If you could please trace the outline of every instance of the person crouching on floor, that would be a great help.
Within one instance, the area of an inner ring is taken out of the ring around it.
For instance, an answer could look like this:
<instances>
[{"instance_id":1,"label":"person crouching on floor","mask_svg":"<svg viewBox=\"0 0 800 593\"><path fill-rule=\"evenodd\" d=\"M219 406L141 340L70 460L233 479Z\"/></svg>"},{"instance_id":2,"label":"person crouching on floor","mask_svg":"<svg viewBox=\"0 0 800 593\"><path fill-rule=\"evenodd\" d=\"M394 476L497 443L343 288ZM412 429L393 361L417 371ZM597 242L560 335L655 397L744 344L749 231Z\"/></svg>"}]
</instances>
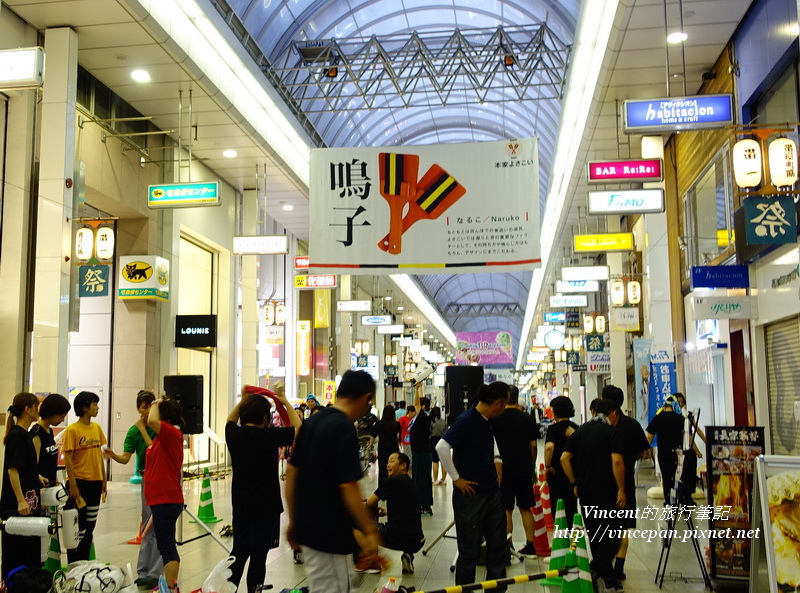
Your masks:
<instances>
[{"instance_id":1,"label":"person crouching on floor","mask_svg":"<svg viewBox=\"0 0 800 593\"><path fill-rule=\"evenodd\" d=\"M388 521L378 523L378 531L382 546L389 549L401 551L402 573L411 575L414 571L414 554L421 549L425 541L420 513L419 497L417 489L408 472L410 464L408 456L403 453L392 453L387 464L388 477L369 498L366 502L368 509L380 516L386 515ZM356 571L366 573L380 573L385 563L381 558L367 565L356 562ZM363 534L354 529L355 538L361 547ZM386 512L377 506L380 500L386 501Z\"/></svg>"}]
</instances>

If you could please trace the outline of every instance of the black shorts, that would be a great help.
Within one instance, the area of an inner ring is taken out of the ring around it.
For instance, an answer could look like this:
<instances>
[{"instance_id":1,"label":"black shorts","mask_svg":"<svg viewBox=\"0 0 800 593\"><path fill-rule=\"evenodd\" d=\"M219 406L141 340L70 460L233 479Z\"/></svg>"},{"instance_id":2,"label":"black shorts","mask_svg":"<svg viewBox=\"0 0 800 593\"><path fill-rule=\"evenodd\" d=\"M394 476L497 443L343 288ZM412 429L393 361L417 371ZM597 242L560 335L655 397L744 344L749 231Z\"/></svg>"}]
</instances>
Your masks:
<instances>
[{"instance_id":1,"label":"black shorts","mask_svg":"<svg viewBox=\"0 0 800 593\"><path fill-rule=\"evenodd\" d=\"M414 553L420 550L424 544L426 538L422 537L415 538L413 535L401 532L392 526L386 523L378 523L378 531L383 543L383 547L408 553Z\"/></svg>"},{"instance_id":2,"label":"black shorts","mask_svg":"<svg viewBox=\"0 0 800 593\"><path fill-rule=\"evenodd\" d=\"M508 476L504 475L502 479L500 490L505 510L510 511L514 509L515 503L520 508L530 509L535 506L535 501L533 491L533 477Z\"/></svg>"}]
</instances>

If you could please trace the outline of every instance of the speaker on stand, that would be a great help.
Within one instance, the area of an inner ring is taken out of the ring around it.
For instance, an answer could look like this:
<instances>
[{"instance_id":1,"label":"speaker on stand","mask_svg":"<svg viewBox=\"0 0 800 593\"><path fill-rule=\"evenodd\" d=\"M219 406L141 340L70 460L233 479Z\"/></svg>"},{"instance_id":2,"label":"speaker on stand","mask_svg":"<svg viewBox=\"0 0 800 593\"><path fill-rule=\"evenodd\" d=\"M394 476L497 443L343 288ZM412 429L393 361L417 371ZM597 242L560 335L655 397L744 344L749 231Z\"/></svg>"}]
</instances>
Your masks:
<instances>
[{"instance_id":1,"label":"speaker on stand","mask_svg":"<svg viewBox=\"0 0 800 593\"><path fill-rule=\"evenodd\" d=\"M170 398L178 400L186 424L182 429L182 434L203 434L203 375L166 375L164 379L164 392Z\"/></svg>"},{"instance_id":2,"label":"speaker on stand","mask_svg":"<svg viewBox=\"0 0 800 593\"><path fill-rule=\"evenodd\" d=\"M484 370L482 366L447 366L445 370L445 393L447 413L447 424L452 425L453 421L465 410L476 404L478 391L484 380Z\"/></svg>"}]
</instances>

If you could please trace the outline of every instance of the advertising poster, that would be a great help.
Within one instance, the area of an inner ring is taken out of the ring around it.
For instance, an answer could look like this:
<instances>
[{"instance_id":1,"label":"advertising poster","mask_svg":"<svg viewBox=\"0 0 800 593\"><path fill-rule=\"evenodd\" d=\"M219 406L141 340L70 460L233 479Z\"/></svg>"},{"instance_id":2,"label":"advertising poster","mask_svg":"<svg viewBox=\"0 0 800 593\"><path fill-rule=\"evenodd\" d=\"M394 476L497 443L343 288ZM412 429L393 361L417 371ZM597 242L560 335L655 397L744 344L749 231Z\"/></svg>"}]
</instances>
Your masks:
<instances>
[{"instance_id":1,"label":"advertising poster","mask_svg":"<svg viewBox=\"0 0 800 593\"><path fill-rule=\"evenodd\" d=\"M537 144L534 138L509 141L419 146L314 149L311 154L309 268L316 272L359 274L374 274L379 272L418 273L528 270L539 265L539 184Z\"/></svg>"},{"instance_id":2,"label":"advertising poster","mask_svg":"<svg viewBox=\"0 0 800 593\"><path fill-rule=\"evenodd\" d=\"M711 552L711 578L723 577L748 579L750 575L751 553L751 537L747 537L752 525L752 496L755 458L764 453L764 428L743 426L710 426L706 428L707 468L709 505L715 510L709 517L709 529L716 534L727 533L729 537L708 539Z\"/></svg>"},{"instance_id":3,"label":"advertising poster","mask_svg":"<svg viewBox=\"0 0 800 593\"><path fill-rule=\"evenodd\" d=\"M652 347L650 355L650 378L648 408L653 415L664 403L668 396L678 391L676 371L674 356L671 347L667 348Z\"/></svg>"},{"instance_id":4,"label":"advertising poster","mask_svg":"<svg viewBox=\"0 0 800 593\"><path fill-rule=\"evenodd\" d=\"M649 399L650 377L650 351L652 343L652 339L640 338L633 338L633 355L634 373L636 396L636 418L644 428L649 424L649 413L648 409Z\"/></svg>"},{"instance_id":5,"label":"advertising poster","mask_svg":"<svg viewBox=\"0 0 800 593\"><path fill-rule=\"evenodd\" d=\"M455 361L456 365L468 365L473 363L481 365L492 364L513 364L512 343L511 333L504 331L499 332L456 332L457 343Z\"/></svg>"}]
</instances>

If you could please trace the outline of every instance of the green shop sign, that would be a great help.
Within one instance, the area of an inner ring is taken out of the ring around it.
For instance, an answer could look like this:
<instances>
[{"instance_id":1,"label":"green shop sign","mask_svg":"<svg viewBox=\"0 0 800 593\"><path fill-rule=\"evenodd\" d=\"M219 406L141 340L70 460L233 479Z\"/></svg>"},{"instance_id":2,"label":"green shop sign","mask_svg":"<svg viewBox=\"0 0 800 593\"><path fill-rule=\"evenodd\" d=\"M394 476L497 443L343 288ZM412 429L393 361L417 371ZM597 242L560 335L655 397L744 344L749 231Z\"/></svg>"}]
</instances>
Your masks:
<instances>
[{"instance_id":1,"label":"green shop sign","mask_svg":"<svg viewBox=\"0 0 800 593\"><path fill-rule=\"evenodd\" d=\"M220 206L220 190L218 181L208 182L150 185L148 189L148 208L158 208L196 207L201 206Z\"/></svg>"}]
</instances>

